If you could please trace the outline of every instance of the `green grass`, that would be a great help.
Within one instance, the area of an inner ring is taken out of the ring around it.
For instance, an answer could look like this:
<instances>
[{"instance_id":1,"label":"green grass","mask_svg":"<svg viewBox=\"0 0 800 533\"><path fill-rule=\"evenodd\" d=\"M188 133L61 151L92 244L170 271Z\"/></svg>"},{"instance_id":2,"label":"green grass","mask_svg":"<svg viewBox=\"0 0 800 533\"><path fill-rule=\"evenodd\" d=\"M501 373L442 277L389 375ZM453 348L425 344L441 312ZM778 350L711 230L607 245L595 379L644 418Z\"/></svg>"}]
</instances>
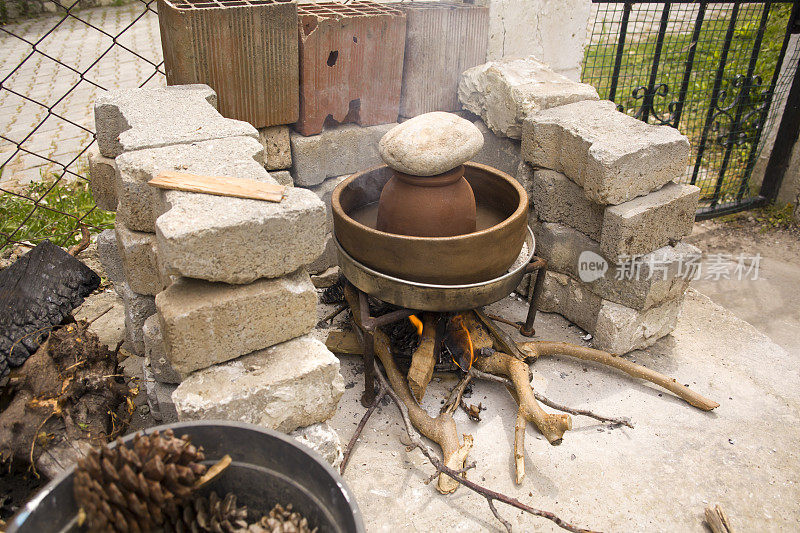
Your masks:
<instances>
[{"instance_id":1,"label":"green grass","mask_svg":"<svg viewBox=\"0 0 800 533\"><path fill-rule=\"evenodd\" d=\"M98 233L104 229L114 227L115 213L97 209L87 180L78 180L68 183L63 182L55 183L55 176L46 176L42 181L30 184L18 193L24 197L6 193L0 194L0 245L6 241L6 235L10 236L22 224L22 228L10 239L21 242L26 241L35 244L47 239L61 246L70 246L80 241L80 232L77 220L83 216L82 222L91 233ZM34 205L34 200L39 200L39 207ZM52 210L60 211L69 215L62 214Z\"/></svg>"},{"instance_id":2,"label":"green grass","mask_svg":"<svg viewBox=\"0 0 800 533\"><path fill-rule=\"evenodd\" d=\"M777 62L791 8L790 4L775 4L770 12L754 73L762 82L760 87L753 87L747 100L743 102L743 120L732 149L722 190L723 201L734 197L744 176L752 145L757 136L757 110L764 101L763 92L769 87ZM697 41L693 66L681 119L678 129L688 137L692 146L690 165L694 165L712 92L716 70L720 62L729 19L709 12ZM642 101L632 97L633 88L647 86L657 41L654 30L647 38L638 40L636 35L630 35L623 52L618 86L615 100L631 115L641 106ZM751 6L740 12L728 54L721 87L726 97L719 105L730 106L741 90L735 85L737 77L746 75L759 24L760 8ZM656 96L655 107L664 119L669 115L668 104L677 99L692 43L691 32L668 34L664 40L656 83L667 83L669 90L666 97ZM617 33L604 28L601 40L586 47L582 81L594 85L602 98L608 99L617 46ZM697 185L701 186L704 198L712 195L725 150L722 142L727 141L733 119L722 116L709 133ZM687 22L684 26L690 32L694 24ZM733 107L730 111L732 116L737 110Z\"/></svg>"}]
</instances>

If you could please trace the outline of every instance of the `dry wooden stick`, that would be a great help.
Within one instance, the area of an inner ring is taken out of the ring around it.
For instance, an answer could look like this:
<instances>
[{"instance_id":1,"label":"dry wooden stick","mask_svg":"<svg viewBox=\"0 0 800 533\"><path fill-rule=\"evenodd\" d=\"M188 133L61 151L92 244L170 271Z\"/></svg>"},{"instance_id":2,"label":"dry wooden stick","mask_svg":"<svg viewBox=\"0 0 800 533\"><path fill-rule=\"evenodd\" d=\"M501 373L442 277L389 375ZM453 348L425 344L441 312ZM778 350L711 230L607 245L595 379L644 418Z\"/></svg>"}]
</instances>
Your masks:
<instances>
[{"instance_id":1,"label":"dry wooden stick","mask_svg":"<svg viewBox=\"0 0 800 533\"><path fill-rule=\"evenodd\" d=\"M479 494L485 498L493 514L503 524L507 531L512 532L511 524L505 520L501 518L494 505L495 501L501 502L532 515L541 517L550 520L558 526L568 531L580 533L592 533L592 531L575 526L565 521L553 513L534 508L522 503L518 500L501 493L488 489L464 477L462 469L454 469L442 462L437 455L421 438L414 425L409 411L406 404L395 392L388 383L376 363L375 368L376 377L386 389L386 393L393 401L400 411L408 437L413 446L419 449L434 466L441 476L447 476L452 479L454 483L460 484Z\"/></svg>"},{"instance_id":2,"label":"dry wooden stick","mask_svg":"<svg viewBox=\"0 0 800 533\"><path fill-rule=\"evenodd\" d=\"M378 391L372 403L362 417L355 431L347 445L343 455L343 459L340 468L340 474L344 474L346 468L357 441L370 417L386 394L386 390L382 382Z\"/></svg>"},{"instance_id":3,"label":"dry wooden stick","mask_svg":"<svg viewBox=\"0 0 800 533\"><path fill-rule=\"evenodd\" d=\"M704 411L709 411L719 406L719 403L709 399L683 386L674 379L610 353L603 351L562 342L533 341L521 344L520 349L530 357L561 355L565 355L584 360L596 362L619 369L633 377L644 379L660 386L668 390L683 399L690 404Z\"/></svg>"},{"instance_id":4,"label":"dry wooden stick","mask_svg":"<svg viewBox=\"0 0 800 533\"><path fill-rule=\"evenodd\" d=\"M462 398L464 391L474 375L467 373L462 378L451 391L445 403L441 408L440 413L448 412L452 415L462 403Z\"/></svg>"},{"instance_id":5,"label":"dry wooden stick","mask_svg":"<svg viewBox=\"0 0 800 533\"><path fill-rule=\"evenodd\" d=\"M425 394L426 389L432 378L434 369L436 362L435 347L436 333L436 316L432 313L424 313L422 317L423 323L423 328L420 343L412 355L412 361L407 376L410 389L417 401L421 401Z\"/></svg>"},{"instance_id":6,"label":"dry wooden stick","mask_svg":"<svg viewBox=\"0 0 800 533\"><path fill-rule=\"evenodd\" d=\"M713 533L733 533L733 530L725 513L718 504L714 508L708 507L705 510L705 518L706 522Z\"/></svg>"},{"instance_id":7,"label":"dry wooden stick","mask_svg":"<svg viewBox=\"0 0 800 533\"><path fill-rule=\"evenodd\" d=\"M521 360L525 360L525 355L519 348L516 342L504 331L494 323L482 309L475 309L474 313L488 330L495 341L496 349Z\"/></svg>"}]
</instances>

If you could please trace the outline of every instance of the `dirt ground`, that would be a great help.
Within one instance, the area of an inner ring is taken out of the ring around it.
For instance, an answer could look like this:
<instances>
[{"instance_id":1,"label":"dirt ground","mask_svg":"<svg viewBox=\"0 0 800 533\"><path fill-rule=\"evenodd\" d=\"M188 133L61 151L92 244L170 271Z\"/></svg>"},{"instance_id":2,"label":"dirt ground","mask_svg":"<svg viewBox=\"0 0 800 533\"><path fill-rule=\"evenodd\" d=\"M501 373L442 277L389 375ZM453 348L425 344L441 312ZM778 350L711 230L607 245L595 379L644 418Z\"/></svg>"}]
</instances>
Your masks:
<instances>
[{"instance_id":1,"label":"dirt ground","mask_svg":"<svg viewBox=\"0 0 800 533\"><path fill-rule=\"evenodd\" d=\"M747 258L760 255L757 279L737 279L736 275L728 279L701 279L693 282L692 286L718 304L730 310L738 317L750 323L791 354L800 356L800 228L796 225L779 224L762 211L754 211L696 223L692 235L686 240L701 249L705 256L704 263L709 264L709 254L728 256L732 273L740 253Z\"/></svg>"}]
</instances>

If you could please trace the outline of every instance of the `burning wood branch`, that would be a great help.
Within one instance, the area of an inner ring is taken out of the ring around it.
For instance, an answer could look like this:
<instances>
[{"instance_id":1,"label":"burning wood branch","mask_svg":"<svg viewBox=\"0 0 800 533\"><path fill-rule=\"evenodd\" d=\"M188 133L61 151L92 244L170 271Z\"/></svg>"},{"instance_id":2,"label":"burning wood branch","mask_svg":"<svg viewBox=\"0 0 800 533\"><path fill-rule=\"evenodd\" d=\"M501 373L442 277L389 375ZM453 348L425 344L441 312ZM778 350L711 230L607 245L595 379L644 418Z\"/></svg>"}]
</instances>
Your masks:
<instances>
[{"instance_id":1,"label":"burning wood branch","mask_svg":"<svg viewBox=\"0 0 800 533\"><path fill-rule=\"evenodd\" d=\"M434 314L430 313L425 313L421 323L414 314L410 319L417 319L418 334L421 338L420 344L414 352L412 356L412 362L407 376L410 389L417 401L421 401L425 395L425 391L432 378L436 361L436 319Z\"/></svg>"}]
</instances>

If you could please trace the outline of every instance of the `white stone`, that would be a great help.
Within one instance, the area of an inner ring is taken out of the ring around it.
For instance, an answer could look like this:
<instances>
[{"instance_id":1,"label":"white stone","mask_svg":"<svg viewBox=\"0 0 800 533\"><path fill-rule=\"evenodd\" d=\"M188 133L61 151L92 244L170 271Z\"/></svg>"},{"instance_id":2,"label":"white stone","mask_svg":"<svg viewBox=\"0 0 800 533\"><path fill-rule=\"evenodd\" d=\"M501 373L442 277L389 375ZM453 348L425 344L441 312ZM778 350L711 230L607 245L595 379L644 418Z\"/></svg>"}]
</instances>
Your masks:
<instances>
[{"instance_id":1,"label":"white stone","mask_svg":"<svg viewBox=\"0 0 800 533\"><path fill-rule=\"evenodd\" d=\"M388 166L402 173L419 176L432 176L452 170L470 159L482 149L484 136L474 124L454 114L443 112L429 112L410 119L389 130L380 140L379 149L381 157Z\"/></svg>"},{"instance_id":2,"label":"white stone","mask_svg":"<svg viewBox=\"0 0 800 533\"><path fill-rule=\"evenodd\" d=\"M459 86L459 98L464 108L480 116L489 128L498 135L518 139L522 136L523 122L529 115L550 108L584 100L596 100L600 98L593 87L570 80L554 72L546 65L532 57L489 62L467 70L462 74Z\"/></svg>"},{"instance_id":3,"label":"white stone","mask_svg":"<svg viewBox=\"0 0 800 533\"><path fill-rule=\"evenodd\" d=\"M338 433L332 428L328 422L323 422L304 427L299 428L289 433L292 437L318 454L335 469L338 469L344 457L342 446Z\"/></svg>"},{"instance_id":4,"label":"white stone","mask_svg":"<svg viewBox=\"0 0 800 533\"><path fill-rule=\"evenodd\" d=\"M181 420L223 419L250 423L284 432L290 432L300 427L325 421L335 413L338 402L344 391L344 381L339 371L339 361L320 341L307 337L301 337L244 356L229 362L195 372L180 384L172 396Z\"/></svg>"}]
</instances>

